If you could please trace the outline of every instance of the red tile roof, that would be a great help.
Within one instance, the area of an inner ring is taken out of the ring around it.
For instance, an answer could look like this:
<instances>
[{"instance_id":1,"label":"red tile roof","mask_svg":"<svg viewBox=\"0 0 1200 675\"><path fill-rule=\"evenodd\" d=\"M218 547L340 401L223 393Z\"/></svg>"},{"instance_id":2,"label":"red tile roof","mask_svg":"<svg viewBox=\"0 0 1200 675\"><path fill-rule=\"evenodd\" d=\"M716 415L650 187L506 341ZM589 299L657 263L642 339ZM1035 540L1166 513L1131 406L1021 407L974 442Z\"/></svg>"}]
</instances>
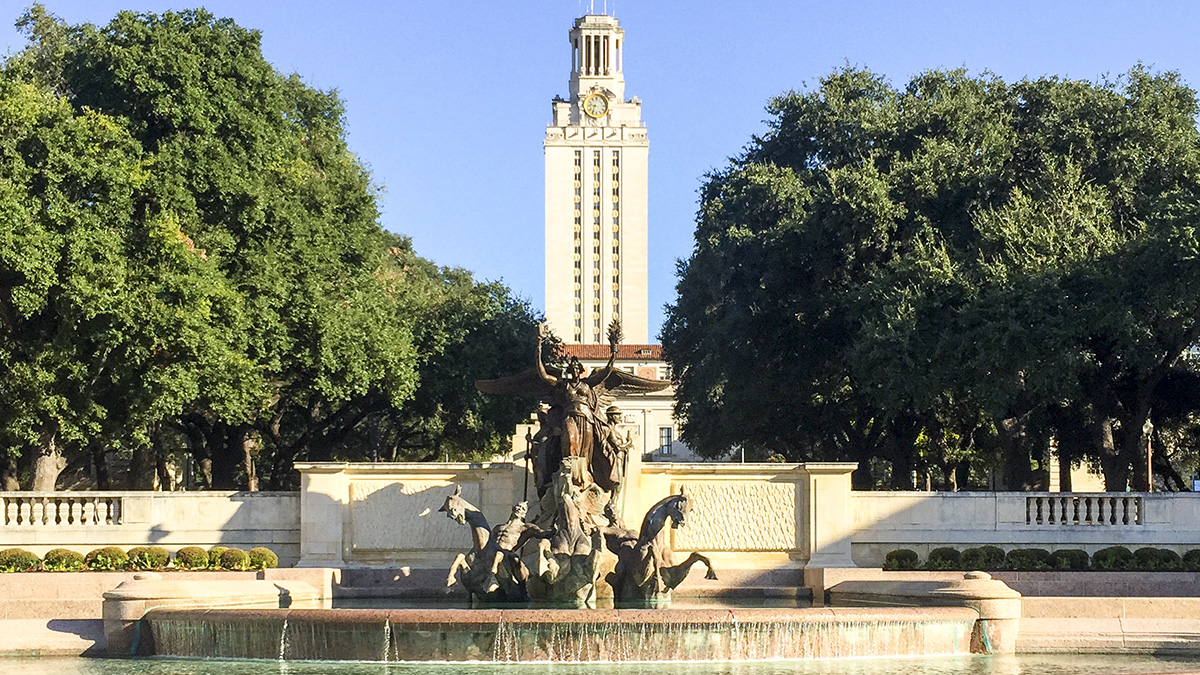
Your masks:
<instances>
[{"instance_id":1,"label":"red tile roof","mask_svg":"<svg viewBox=\"0 0 1200 675\"><path fill-rule=\"evenodd\" d=\"M618 360L662 360L662 344L623 344L618 347ZM563 346L563 352L567 357L574 356L582 360L607 360L610 354L610 347L606 345L597 345L568 344Z\"/></svg>"}]
</instances>

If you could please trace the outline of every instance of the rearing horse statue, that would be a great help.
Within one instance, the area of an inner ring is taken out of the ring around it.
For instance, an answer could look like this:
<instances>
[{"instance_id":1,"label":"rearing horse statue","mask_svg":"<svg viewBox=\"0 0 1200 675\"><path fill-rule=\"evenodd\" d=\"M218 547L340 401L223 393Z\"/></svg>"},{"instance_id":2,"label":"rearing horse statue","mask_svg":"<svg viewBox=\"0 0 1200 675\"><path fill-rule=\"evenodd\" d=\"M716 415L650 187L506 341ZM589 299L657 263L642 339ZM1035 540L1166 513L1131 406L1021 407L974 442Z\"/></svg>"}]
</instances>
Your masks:
<instances>
[{"instance_id":1,"label":"rearing horse statue","mask_svg":"<svg viewBox=\"0 0 1200 675\"><path fill-rule=\"evenodd\" d=\"M492 530L482 512L461 496L461 487L456 486L455 492L448 496L440 510L452 519L471 528L473 547L470 552L459 554L451 565L447 580L448 587L461 581L474 603L483 604L522 602L529 600L526 585L529 573L515 552L531 537L545 538L550 534L524 522L527 506L525 501L515 505L510 519Z\"/></svg>"},{"instance_id":2,"label":"rearing horse statue","mask_svg":"<svg viewBox=\"0 0 1200 675\"><path fill-rule=\"evenodd\" d=\"M619 558L614 571L605 578L613 588L615 601L641 604L668 601L672 590L685 579L692 566L698 562L703 563L707 569L706 579L716 580L717 576L708 557L694 551L682 564L673 564L673 553L666 541L665 526L669 520L673 529L685 524L690 508L690 503L682 488L680 494L670 496L656 503L647 513L636 537L630 531L611 528L606 531L607 547Z\"/></svg>"}]
</instances>

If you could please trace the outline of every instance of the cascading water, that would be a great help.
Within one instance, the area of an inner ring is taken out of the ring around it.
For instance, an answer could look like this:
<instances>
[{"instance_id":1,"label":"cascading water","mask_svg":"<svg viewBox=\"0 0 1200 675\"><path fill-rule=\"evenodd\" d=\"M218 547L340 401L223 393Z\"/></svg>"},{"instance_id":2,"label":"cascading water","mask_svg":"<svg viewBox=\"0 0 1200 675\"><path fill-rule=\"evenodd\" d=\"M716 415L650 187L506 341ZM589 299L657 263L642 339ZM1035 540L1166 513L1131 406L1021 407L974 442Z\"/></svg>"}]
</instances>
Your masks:
<instances>
[{"instance_id":1,"label":"cascading water","mask_svg":"<svg viewBox=\"0 0 1200 675\"><path fill-rule=\"evenodd\" d=\"M288 624L287 619L285 616L280 633L279 640L279 652L278 659L281 661L285 661L287 657L288 633Z\"/></svg>"},{"instance_id":2,"label":"cascading water","mask_svg":"<svg viewBox=\"0 0 1200 675\"><path fill-rule=\"evenodd\" d=\"M838 609L803 610L687 611L635 610L349 610L153 611L148 615L157 654L296 660L560 662L750 661L969 654L975 611L962 608L892 609Z\"/></svg>"}]
</instances>

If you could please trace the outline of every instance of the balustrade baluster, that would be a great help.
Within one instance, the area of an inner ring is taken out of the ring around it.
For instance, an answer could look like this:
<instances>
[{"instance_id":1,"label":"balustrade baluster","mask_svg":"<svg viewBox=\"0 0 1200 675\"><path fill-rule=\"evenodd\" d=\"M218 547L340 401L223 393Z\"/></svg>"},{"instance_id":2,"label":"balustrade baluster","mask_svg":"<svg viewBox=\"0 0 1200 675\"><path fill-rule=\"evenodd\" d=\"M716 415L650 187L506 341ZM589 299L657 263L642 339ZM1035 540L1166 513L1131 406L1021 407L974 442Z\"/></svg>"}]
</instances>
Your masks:
<instances>
[{"instance_id":1,"label":"balustrade baluster","mask_svg":"<svg viewBox=\"0 0 1200 675\"><path fill-rule=\"evenodd\" d=\"M69 524L76 525L82 524L82 518L83 504L77 500L72 500L70 505L69 518Z\"/></svg>"},{"instance_id":2,"label":"balustrade baluster","mask_svg":"<svg viewBox=\"0 0 1200 675\"><path fill-rule=\"evenodd\" d=\"M32 506L30 502L23 499L19 505L19 509L18 524L29 526L32 525Z\"/></svg>"},{"instance_id":3,"label":"balustrade baluster","mask_svg":"<svg viewBox=\"0 0 1200 675\"><path fill-rule=\"evenodd\" d=\"M15 525L19 524L18 515L18 503L11 500L5 500L5 525Z\"/></svg>"},{"instance_id":4,"label":"balustrade baluster","mask_svg":"<svg viewBox=\"0 0 1200 675\"><path fill-rule=\"evenodd\" d=\"M97 524L103 525L110 524L110 507L108 499L101 499L97 501Z\"/></svg>"},{"instance_id":5,"label":"balustrade baluster","mask_svg":"<svg viewBox=\"0 0 1200 675\"><path fill-rule=\"evenodd\" d=\"M45 504L44 499L35 500L32 506L32 515L31 524L38 526L43 526L45 523Z\"/></svg>"},{"instance_id":6,"label":"balustrade baluster","mask_svg":"<svg viewBox=\"0 0 1200 675\"><path fill-rule=\"evenodd\" d=\"M94 499L90 499L82 505L82 518L81 523L87 525L92 525L96 524L96 507Z\"/></svg>"}]
</instances>

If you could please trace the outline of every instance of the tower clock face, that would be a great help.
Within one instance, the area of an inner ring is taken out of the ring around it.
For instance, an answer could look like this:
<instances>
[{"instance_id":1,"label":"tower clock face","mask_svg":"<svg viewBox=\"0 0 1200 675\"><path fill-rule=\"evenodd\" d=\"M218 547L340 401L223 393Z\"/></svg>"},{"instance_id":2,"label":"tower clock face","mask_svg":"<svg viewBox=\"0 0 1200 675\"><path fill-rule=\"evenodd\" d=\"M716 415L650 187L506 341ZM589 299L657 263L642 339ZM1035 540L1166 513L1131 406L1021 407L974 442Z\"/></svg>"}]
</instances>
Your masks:
<instances>
[{"instance_id":1,"label":"tower clock face","mask_svg":"<svg viewBox=\"0 0 1200 675\"><path fill-rule=\"evenodd\" d=\"M609 101L605 95L597 93L592 93L586 97L583 103L584 112L592 118L602 118L609 110Z\"/></svg>"}]
</instances>

